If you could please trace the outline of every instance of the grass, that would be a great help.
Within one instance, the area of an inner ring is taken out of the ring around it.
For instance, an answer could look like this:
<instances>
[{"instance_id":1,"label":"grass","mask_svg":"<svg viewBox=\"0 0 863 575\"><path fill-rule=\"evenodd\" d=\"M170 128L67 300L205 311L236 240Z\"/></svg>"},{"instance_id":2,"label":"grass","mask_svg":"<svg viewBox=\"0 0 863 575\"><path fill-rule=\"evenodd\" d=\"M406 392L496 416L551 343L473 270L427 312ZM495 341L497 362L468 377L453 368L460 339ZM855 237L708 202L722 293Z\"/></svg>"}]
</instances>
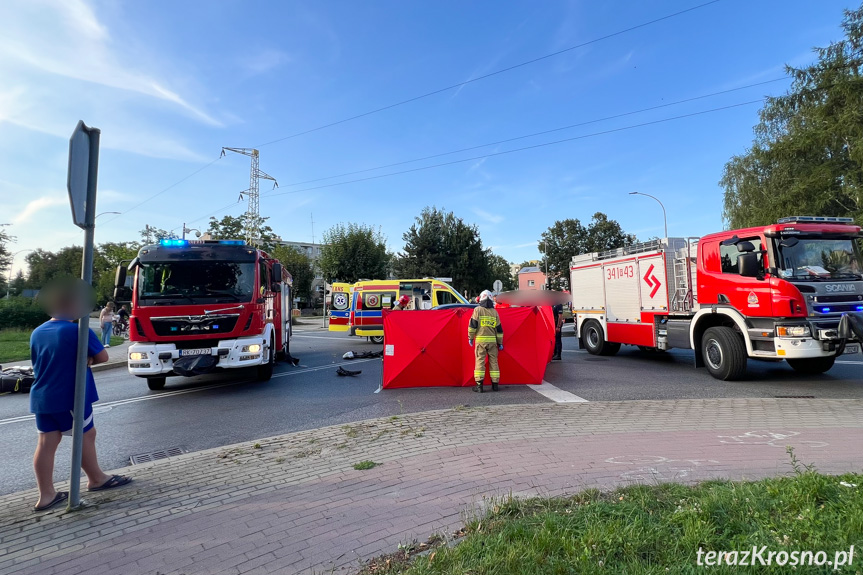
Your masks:
<instances>
[{"instance_id":1,"label":"grass","mask_svg":"<svg viewBox=\"0 0 863 575\"><path fill-rule=\"evenodd\" d=\"M369 470L381 464L368 460L364 460L353 465L354 470Z\"/></svg>"},{"instance_id":2,"label":"grass","mask_svg":"<svg viewBox=\"0 0 863 575\"><path fill-rule=\"evenodd\" d=\"M12 329L0 330L0 364L10 362L28 360L30 359L30 350L29 343L32 330ZM122 337L111 336L111 345L116 346L125 343Z\"/></svg>"},{"instance_id":3,"label":"grass","mask_svg":"<svg viewBox=\"0 0 863 575\"><path fill-rule=\"evenodd\" d=\"M367 564L360 573L395 575L493 574L498 575L593 574L661 575L675 573L749 574L769 571L777 573L863 573L863 475L825 476L808 467L801 467L790 451L795 475L753 482L710 481L694 486L671 484L626 487L606 494L592 489L568 498L518 500L511 498L493 502L484 514L469 520L458 545L438 547L415 543ZM831 566L732 566L697 566L697 551L742 551L766 545L767 551L824 551L832 562L837 551L848 551L851 545L855 546L854 564L834 570Z\"/></svg>"}]
</instances>

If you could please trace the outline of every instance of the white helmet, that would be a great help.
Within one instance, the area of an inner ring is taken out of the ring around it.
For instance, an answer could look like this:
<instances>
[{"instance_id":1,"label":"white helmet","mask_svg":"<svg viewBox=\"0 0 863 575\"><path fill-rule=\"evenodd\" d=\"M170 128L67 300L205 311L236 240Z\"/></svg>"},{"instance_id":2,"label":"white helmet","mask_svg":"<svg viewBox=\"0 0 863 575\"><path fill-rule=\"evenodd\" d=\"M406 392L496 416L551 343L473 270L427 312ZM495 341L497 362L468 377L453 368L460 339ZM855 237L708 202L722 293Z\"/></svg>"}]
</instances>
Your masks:
<instances>
[{"instance_id":1,"label":"white helmet","mask_svg":"<svg viewBox=\"0 0 863 575\"><path fill-rule=\"evenodd\" d=\"M484 290L480 295L479 298L480 302L493 297L492 292L488 290Z\"/></svg>"}]
</instances>

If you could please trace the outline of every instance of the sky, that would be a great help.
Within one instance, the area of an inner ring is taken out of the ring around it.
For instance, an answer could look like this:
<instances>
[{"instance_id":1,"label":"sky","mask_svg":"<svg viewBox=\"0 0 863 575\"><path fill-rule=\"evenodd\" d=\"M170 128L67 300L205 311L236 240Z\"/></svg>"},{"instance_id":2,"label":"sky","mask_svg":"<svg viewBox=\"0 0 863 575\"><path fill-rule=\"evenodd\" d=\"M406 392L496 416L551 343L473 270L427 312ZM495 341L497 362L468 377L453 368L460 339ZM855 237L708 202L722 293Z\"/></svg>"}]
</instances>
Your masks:
<instances>
[{"instance_id":1,"label":"sky","mask_svg":"<svg viewBox=\"0 0 863 575\"><path fill-rule=\"evenodd\" d=\"M181 232L183 225L205 231L209 216L240 215L247 209L239 194L249 187L249 157L232 153L220 158L221 147L259 148L261 170L275 177L280 187L261 180L260 213L284 240L310 242L334 224L352 222L378 226L393 251L403 248L402 235L426 205L442 208L477 226L484 244L513 263L537 258L540 234L558 220L576 217L586 224L600 210L642 239L663 235L662 208L653 200L630 192L654 195L665 205L669 236L700 236L722 229L722 166L750 145L762 98L787 91L784 65L802 66L814 61L813 48L840 39L842 11L857 5L838 1L673 0L604 2L545 0L403 2L398 0L125 2L93 0L3 0L0 7L0 222L15 239L13 273L23 266L27 251L83 244L83 233L73 225L66 187L69 138L79 119L101 130L96 242L138 240L145 225ZM561 53L485 78L479 77L555 53ZM419 161L415 160L468 148L473 149Z\"/></svg>"}]
</instances>

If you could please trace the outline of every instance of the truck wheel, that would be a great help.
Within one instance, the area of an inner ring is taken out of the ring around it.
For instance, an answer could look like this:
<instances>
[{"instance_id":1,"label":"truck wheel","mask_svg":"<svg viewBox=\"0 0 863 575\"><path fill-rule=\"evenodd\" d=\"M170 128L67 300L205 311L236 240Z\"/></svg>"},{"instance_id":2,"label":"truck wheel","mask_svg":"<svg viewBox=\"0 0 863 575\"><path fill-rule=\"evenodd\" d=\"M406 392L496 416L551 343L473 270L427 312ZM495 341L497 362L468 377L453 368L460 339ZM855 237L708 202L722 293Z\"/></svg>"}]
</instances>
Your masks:
<instances>
[{"instance_id":1,"label":"truck wheel","mask_svg":"<svg viewBox=\"0 0 863 575\"><path fill-rule=\"evenodd\" d=\"M370 336L370 341L375 344L383 344L384 340L384 336Z\"/></svg>"},{"instance_id":2,"label":"truck wheel","mask_svg":"<svg viewBox=\"0 0 863 575\"><path fill-rule=\"evenodd\" d=\"M147 384L149 389L156 391L161 390L165 387L166 381L166 376L159 376L157 377L147 377Z\"/></svg>"},{"instance_id":3,"label":"truck wheel","mask_svg":"<svg viewBox=\"0 0 863 575\"><path fill-rule=\"evenodd\" d=\"M273 339L271 338L266 362L257 368L257 380L262 381L267 381L271 379L273 374L275 361L275 348Z\"/></svg>"},{"instance_id":4,"label":"truck wheel","mask_svg":"<svg viewBox=\"0 0 863 575\"><path fill-rule=\"evenodd\" d=\"M607 356L616 354L620 348L620 344L606 341L604 332L600 323L595 320L587 320L582 328L582 337L583 343L588 352L593 355L598 355Z\"/></svg>"},{"instance_id":5,"label":"truck wheel","mask_svg":"<svg viewBox=\"0 0 863 575\"><path fill-rule=\"evenodd\" d=\"M833 367L835 360L835 356L826 357L799 359L790 359L786 360L791 367L796 371L802 374L815 375L824 373Z\"/></svg>"},{"instance_id":6,"label":"truck wheel","mask_svg":"<svg viewBox=\"0 0 863 575\"><path fill-rule=\"evenodd\" d=\"M747 356L744 340L730 327L713 327L706 330L703 336L701 345L702 357L709 373L715 378L726 381L739 380L746 370Z\"/></svg>"}]
</instances>

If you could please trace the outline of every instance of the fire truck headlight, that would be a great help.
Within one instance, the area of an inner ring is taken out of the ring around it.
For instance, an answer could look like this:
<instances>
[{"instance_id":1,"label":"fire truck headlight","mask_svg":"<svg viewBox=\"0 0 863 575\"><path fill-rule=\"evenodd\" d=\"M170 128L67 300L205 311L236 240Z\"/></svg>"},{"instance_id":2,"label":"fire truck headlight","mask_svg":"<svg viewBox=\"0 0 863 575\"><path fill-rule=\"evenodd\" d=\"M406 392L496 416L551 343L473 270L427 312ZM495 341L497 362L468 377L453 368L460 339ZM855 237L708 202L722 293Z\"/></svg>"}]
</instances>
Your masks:
<instances>
[{"instance_id":1,"label":"fire truck headlight","mask_svg":"<svg viewBox=\"0 0 863 575\"><path fill-rule=\"evenodd\" d=\"M138 352L133 352L129 354L129 359L134 361L138 361L147 359L147 355L146 353Z\"/></svg>"},{"instance_id":2,"label":"fire truck headlight","mask_svg":"<svg viewBox=\"0 0 863 575\"><path fill-rule=\"evenodd\" d=\"M252 345L243 346L242 351L243 352L256 353L260 351L261 349L261 345L259 344L250 344Z\"/></svg>"},{"instance_id":3,"label":"fire truck headlight","mask_svg":"<svg viewBox=\"0 0 863 575\"><path fill-rule=\"evenodd\" d=\"M805 337L810 336L810 328L807 326L776 326L776 333L778 337Z\"/></svg>"}]
</instances>

